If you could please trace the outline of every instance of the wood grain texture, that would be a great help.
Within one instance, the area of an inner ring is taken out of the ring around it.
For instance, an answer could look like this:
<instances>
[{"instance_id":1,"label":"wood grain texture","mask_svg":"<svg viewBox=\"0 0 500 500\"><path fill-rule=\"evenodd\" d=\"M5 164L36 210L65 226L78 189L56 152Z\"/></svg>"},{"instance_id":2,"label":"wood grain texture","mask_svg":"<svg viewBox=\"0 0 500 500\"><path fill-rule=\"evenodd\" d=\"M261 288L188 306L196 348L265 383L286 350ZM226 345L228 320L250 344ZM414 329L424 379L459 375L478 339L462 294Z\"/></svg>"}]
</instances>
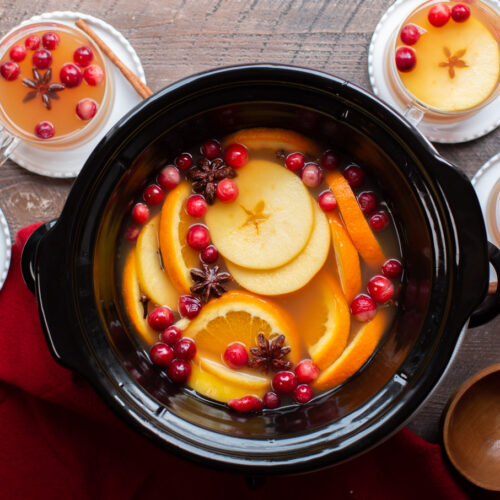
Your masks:
<instances>
[{"instance_id":1,"label":"wood grain texture","mask_svg":"<svg viewBox=\"0 0 500 500\"><path fill-rule=\"evenodd\" d=\"M291 63L325 71L347 79L365 88L369 88L367 69L367 51L371 35L382 14L390 4L390 0L322 0L154 0L138 2L134 0L114 0L110 1L80 0L34 2L30 0L5 0L0 5L0 33L4 33L23 20L37 13L59 10L73 10L97 16L112 24L128 38L143 62L149 86L155 91L178 79L216 66L254 62L270 62ZM442 382L410 422L409 427L427 439L437 440L439 436L439 420L444 405L455 388L474 372L500 360L500 318L485 326L467 331L456 357ZM55 180L34 175L9 162L0 169L0 206L5 213L13 234L25 224L57 217L72 183L68 180ZM436 146L442 154L461 168L470 178L483 163L500 150L500 130L478 140L460 145Z\"/></svg>"}]
</instances>

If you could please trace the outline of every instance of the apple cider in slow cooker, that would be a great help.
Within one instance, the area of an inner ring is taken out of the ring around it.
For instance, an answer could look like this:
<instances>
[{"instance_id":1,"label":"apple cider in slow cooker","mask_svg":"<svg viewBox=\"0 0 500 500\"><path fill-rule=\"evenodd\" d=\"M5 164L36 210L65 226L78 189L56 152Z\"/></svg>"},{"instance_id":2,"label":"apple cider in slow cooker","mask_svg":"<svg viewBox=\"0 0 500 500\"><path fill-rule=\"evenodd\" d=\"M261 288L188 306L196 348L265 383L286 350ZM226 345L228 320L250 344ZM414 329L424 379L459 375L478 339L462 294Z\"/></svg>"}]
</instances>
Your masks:
<instances>
[{"instance_id":1,"label":"apple cider in slow cooker","mask_svg":"<svg viewBox=\"0 0 500 500\"><path fill-rule=\"evenodd\" d=\"M343 384L366 364L390 327L395 315L403 270L396 228L386 203L366 170L351 159L291 130L258 128L241 130L226 137L205 141L197 152L180 152L176 158L167 158L141 194L141 198L132 203L119 252L121 273L119 285L128 323L158 370L164 370L171 382L189 387L191 392L227 405L238 412L256 411L309 402L315 396Z\"/></svg>"}]
</instances>

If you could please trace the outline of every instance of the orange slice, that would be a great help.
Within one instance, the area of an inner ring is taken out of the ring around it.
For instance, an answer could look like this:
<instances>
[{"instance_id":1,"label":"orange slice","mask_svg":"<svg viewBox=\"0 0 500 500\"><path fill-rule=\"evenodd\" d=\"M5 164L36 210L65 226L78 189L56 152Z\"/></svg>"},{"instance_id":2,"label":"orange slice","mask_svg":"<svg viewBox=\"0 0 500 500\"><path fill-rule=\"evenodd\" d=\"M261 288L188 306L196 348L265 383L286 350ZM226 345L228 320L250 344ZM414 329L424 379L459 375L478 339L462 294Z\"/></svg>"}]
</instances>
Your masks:
<instances>
[{"instance_id":1,"label":"orange slice","mask_svg":"<svg viewBox=\"0 0 500 500\"><path fill-rule=\"evenodd\" d=\"M169 192L163 205L161 213L159 236L160 240L160 246L164 265L172 283L181 294L188 294L193 283L189 272L190 268L199 266L198 253L187 245L186 239L186 235L189 228L196 220L189 216L185 209L187 199L191 193L191 188L188 182L183 182L174 189Z\"/></svg>"},{"instance_id":2,"label":"orange slice","mask_svg":"<svg viewBox=\"0 0 500 500\"><path fill-rule=\"evenodd\" d=\"M386 328L388 320L388 313L384 310L380 309L373 319L362 326L342 354L336 361L323 371L313 384L318 390L326 390L336 386L345 381L360 369L373 353L379 342Z\"/></svg>"},{"instance_id":3,"label":"orange slice","mask_svg":"<svg viewBox=\"0 0 500 500\"><path fill-rule=\"evenodd\" d=\"M371 266L380 266L386 260L380 246L362 212L355 196L347 181L341 173L337 171L332 171L326 177L326 181L332 191L336 197L342 218L353 243L359 252L362 258Z\"/></svg>"},{"instance_id":4,"label":"orange slice","mask_svg":"<svg viewBox=\"0 0 500 500\"><path fill-rule=\"evenodd\" d=\"M341 285L346 301L350 304L354 298L361 290L361 270L358 252L352 242L351 239L337 213L329 212L327 215L329 221L333 246Z\"/></svg>"},{"instance_id":5,"label":"orange slice","mask_svg":"<svg viewBox=\"0 0 500 500\"><path fill-rule=\"evenodd\" d=\"M300 152L308 154L312 156L318 156L321 151L317 143L299 133L290 130L278 128L251 128L241 130L227 136L223 142L224 146L234 143L242 144L249 149L264 149L276 151L283 150L287 153L296 152Z\"/></svg>"}]
</instances>

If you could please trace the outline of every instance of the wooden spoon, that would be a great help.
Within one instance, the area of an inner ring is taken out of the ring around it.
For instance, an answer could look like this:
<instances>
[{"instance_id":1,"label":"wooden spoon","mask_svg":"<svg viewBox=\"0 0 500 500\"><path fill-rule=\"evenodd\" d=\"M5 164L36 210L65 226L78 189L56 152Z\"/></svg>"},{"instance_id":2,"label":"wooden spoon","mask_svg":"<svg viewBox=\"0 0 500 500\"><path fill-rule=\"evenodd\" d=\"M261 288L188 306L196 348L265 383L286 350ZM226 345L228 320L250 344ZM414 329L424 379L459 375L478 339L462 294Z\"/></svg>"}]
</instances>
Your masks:
<instances>
[{"instance_id":1,"label":"wooden spoon","mask_svg":"<svg viewBox=\"0 0 500 500\"><path fill-rule=\"evenodd\" d=\"M451 461L457 470L471 482L483 488L494 491L500 491L500 364L496 364L479 372L466 381L453 396L444 421L443 432L443 440L446 451Z\"/></svg>"}]
</instances>

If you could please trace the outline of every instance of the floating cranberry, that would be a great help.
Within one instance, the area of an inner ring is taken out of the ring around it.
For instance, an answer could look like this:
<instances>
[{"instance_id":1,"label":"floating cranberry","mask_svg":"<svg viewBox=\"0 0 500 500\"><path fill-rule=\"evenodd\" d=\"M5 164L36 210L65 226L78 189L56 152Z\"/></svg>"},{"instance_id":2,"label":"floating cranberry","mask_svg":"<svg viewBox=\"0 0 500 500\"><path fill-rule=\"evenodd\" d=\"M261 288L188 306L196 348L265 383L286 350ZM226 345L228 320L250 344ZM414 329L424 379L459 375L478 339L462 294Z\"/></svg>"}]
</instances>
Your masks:
<instances>
[{"instance_id":1,"label":"floating cranberry","mask_svg":"<svg viewBox=\"0 0 500 500\"><path fill-rule=\"evenodd\" d=\"M234 410L240 412L260 411L263 407L263 404L261 400L254 396L249 395L238 399L233 399L228 401L228 406Z\"/></svg>"},{"instance_id":2,"label":"floating cranberry","mask_svg":"<svg viewBox=\"0 0 500 500\"><path fill-rule=\"evenodd\" d=\"M75 50L73 55L73 59L76 64L81 67L85 67L89 66L95 56L90 48L85 46L81 46Z\"/></svg>"},{"instance_id":3,"label":"floating cranberry","mask_svg":"<svg viewBox=\"0 0 500 500\"><path fill-rule=\"evenodd\" d=\"M180 329L173 325L171 325L163 331L160 335L162 342L171 346L175 345L181 338L182 337L182 333Z\"/></svg>"},{"instance_id":4,"label":"floating cranberry","mask_svg":"<svg viewBox=\"0 0 500 500\"><path fill-rule=\"evenodd\" d=\"M297 386L295 390L294 391L294 396L295 400L299 403L304 404L310 401L313 395L313 391L311 387L310 386L305 384L300 384L302 385Z\"/></svg>"},{"instance_id":5,"label":"floating cranberry","mask_svg":"<svg viewBox=\"0 0 500 500\"><path fill-rule=\"evenodd\" d=\"M307 163L304 167L301 173L301 178L304 184L309 187L315 187L321 184L323 177L323 172L317 164L313 163Z\"/></svg>"},{"instance_id":6,"label":"floating cranberry","mask_svg":"<svg viewBox=\"0 0 500 500\"><path fill-rule=\"evenodd\" d=\"M358 294L353 300L350 307L351 313L357 320L362 322L366 322L370 320L375 316L376 312L376 304L373 299L369 296L365 294Z\"/></svg>"},{"instance_id":7,"label":"floating cranberry","mask_svg":"<svg viewBox=\"0 0 500 500\"><path fill-rule=\"evenodd\" d=\"M13 81L18 77L20 70L19 66L17 63L10 61L6 61L0 65L0 73L3 78L8 81Z\"/></svg>"},{"instance_id":8,"label":"floating cranberry","mask_svg":"<svg viewBox=\"0 0 500 500\"><path fill-rule=\"evenodd\" d=\"M91 65L86 67L83 74L83 77L86 83L91 86L97 86L103 82L105 76L104 71L100 66L96 65Z\"/></svg>"},{"instance_id":9,"label":"floating cranberry","mask_svg":"<svg viewBox=\"0 0 500 500\"><path fill-rule=\"evenodd\" d=\"M9 56L11 60L16 62L20 62L24 60L27 52L25 47L22 45L17 44L12 47L9 53Z\"/></svg>"},{"instance_id":10,"label":"floating cranberry","mask_svg":"<svg viewBox=\"0 0 500 500\"><path fill-rule=\"evenodd\" d=\"M235 370L239 369L247 365L249 357L246 347L242 344L238 342L233 343L229 344L224 353L223 358L227 365L231 368Z\"/></svg>"},{"instance_id":11,"label":"floating cranberry","mask_svg":"<svg viewBox=\"0 0 500 500\"><path fill-rule=\"evenodd\" d=\"M225 149L224 158L225 163L235 169L242 168L248 161L248 151L246 147L240 144L232 144Z\"/></svg>"},{"instance_id":12,"label":"floating cranberry","mask_svg":"<svg viewBox=\"0 0 500 500\"><path fill-rule=\"evenodd\" d=\"M189 197L187 201L186 208L187 213L191 216L196 218L200 218L204 216L207 210L207 204L204 197L201 195L197 194Z\"/></svg>"},{"instance_id":13,"label":"floating cranberry","mask_svg":"<svg viewBox=\"0 0 500 500\"><path fill-rule=\"evenodd\" d=\"M362 212L365 214L369 214L375 211L378 202L375 193L370 191L367 191L360 193L357 199Z\"/></svg>"},{"instance_id":14,"label":"floating cranberry","mask_svg":"<svg viewBox=\"0 0 500 500\"><path fill-rule=\"evenodd\" d=\"M297 379L294 373L290 371L282 371L275 374L272 380L272 387L275 392L279 394L289 394L293 392L297 386Z\"/></svg>"},{"instance_id":15,"label":"floating cranberry","mask_svg":"<svg viewBox=\"0 0 500 500\"><path fill-rule=\"evenodd\" d=\"M363 170L357 165L353 165L348 166L344 171L343 174L345 178L351 187L355 188L360 187L363 185L365 177Z\"/></svg>"},{"instance_id":16,"label":"floating cranberry","mask_svg":"<svg viewBox=\"0 0 500 500\"><path fill-rule=\"evenodd\" d=\"M174 321L174 316L172 311L169 307L165 306L159 306L154 309L148 314L147 319L149 326L156 331L160 331L164 330L170 326Z\"/></svg>"},{"instance_id":17,"label":"floating cranberry","mask_svg":"<svg viewBox=\"0 0 500 500\"><path fill-rule=\"evenodd\" d=\"M28 50L35 50L39 48L40 44L40 39L37 35L33 35L28 37L25 41L25 45Z\"/></svg>"},{"instance_id":18,"label":"floating cranberry","mask_svg":"<svg viewBox=\"0 0 500 500\"><path fill-rule=\"evenodd\" d=\"M185 383L189 379L192 370L189 362L185 360L181 359L176 359L169 364L167 372L168 376L172 382L180 384Z\"/></svg>"},{"instance_id":19,"label":"floating cranberry","mask_svg":"<svg viewBox=\"0 0 500 500\"><path fill-rule=\"evenodd\" d=\"M377 303L382 304L386 302L392 298L394 294L394 287L391 281L387 277L380 275L376 275L369 280L367 284L367 290L370 295Z\"/></svg>"},{"instance_id":20,"label":"floating cranberry","mask_svg":"<svg viewBox=\"0 0 500 500\"><path fill-rule=\"evenodd\" d=\"M79 118L85 121L92 119L96 115L98 107L97 103L91 99L81 99L77 104L76 109L76 113Z\"/></svg>"},{"instance_id":21,"label":"floating cranberry","mask_svg":"<svg viewBox=\"0 0 500 500\"><path fill-rule=\"evenodd\" d=\"M47 121L43 121L38 123L35 127L35 133L38 138L43 139L49 139L55 136L55 128L53 124L51 122Z\"/></svg>"},{"instance_id":22,"label":"floating cranberry","mask_svg":"<svg viewBox=\"0 0 500 500\"><path fill-rule=\"evenodd\" d=\"M332 150L326 150L321 157L321 165L324 169L329 170L334 170L338 168L340 164L340 159L339 155Z\"/></svg>"},{"instance_id":23,"label":"floating cranberry","mask_svg":"<svg viewBox=\"0 0 500 500\"><path fill-rule=\"evenodd\" d=\"M143 197L147 204L152 205L152 206L160 204L164 198L164 192L158 185L154 184L150 184L144 189L143 193Z\"/></svg>"},{"instance_id":24,"label":"floating cranberry","mask_svg":"<svg viewBox=\"0 0 500 500\"><path fill-rule=\"evenodd\" d=\"M291 153L286 157L285 162L285 167L291 171L296 172L302 169L305 163L305 158L303 154L299 152L293 152L295 153Z\"/></svg>"},{"instance_id":25,"label":"floating cranberry","mask_svg":"<svg viewBox=\"0 0 500 500\"><path fill-rule=\"evenodd\" d=\"M182 295L179 299L179 311L182 316L190 319L194 319L199 313L202 307L201 301L197 298L191 295Z\"/></svg>"},{"instance_id":26,"label":"floating cranberry","mask_svg":"<svg viewBox=\"0 0 500 500\"><path fill-rule=\"evenodd\" d=\"M443 3L439 3L434 5L433 5L429 11L428 16L428 20L430 24L436 27L441 27L445 25L449 21L451 14L449 7Z\"/></svg>"},{"instance_id":27,"label":"floating cranberry","mask_svg":"<svg viewBox=\"0 0 500 500\"><path fill-rule=\"evenodd\" d=\"M48 50L44 49L40 49L35 51L32 57L32 63L36 68L41 69L47 69L52 63L52 55Z\"/></svg>"},{"instance_id":28,"label":"floating cranberry","mask_svg":"<svg viewBox=\"0 0 500 500\"><path fill-rule=\"evenodd\" d=\"M324 211L327 212L335 210L337 206L337 201L334 194L330 191L326 191L321 194L318 200L320 208Z\"/></svg>"},{"instance_id":29,"label":"floating cranberry","mask_svg":"<svg viewBox=\"0 0 500 500\"><path fill-rule=\"evenodd\" d=\"M133 208L131 214L133 219L135 223L140 225L145 223L148 220L150 213L149 209L147 205L143 203L137 203Z\"/></svg>"},{"instance_id":30,"label":"floating cranberry","mask_svg":"<svg viewBox=\"0 0 500 500\"><path fill-rule=\"evenodd\" d=\"M264 395L263 399L263 403L266 408L270 409L274 409L280 406L281 400L280 402L280 397L275 392L269 391Z\"/></svg>"},{"instance_id":31,"label":"floating cranberry","mask_svg":"<svg viewBox=\"0 0 500 500\"><path fill-rule=\"evenodd\" d=\"M125 238L130 242L135 242L139 236L140 230L137 226L131 225L126 229L125 234Z\"/></svg>"},{"instance_id":32,"label":"floating cranberry","mask_svg":"<svg viewBox=\"0 0 500 500\"><path fill-rule=\"evenodd\" d=\"M233 202L238 196L239 192L238 187L234 181L230 179L223 179L217 184L216 193L217 197L221 202L228 203Z\"/></svg>"},{"instance_id":33,"label":"floating cranberry","mask_svg":"<svg viewBox=\"0 0 500 500\"><path fill-rule=\"evenodd\" d=\"M374 213L369 219L369 223L372 229L376 231L380 231L384 229L389 225L390 221L388 214L382 210Z\"/></svg>"},{"instance_id":34,"label":"floating cranberry","mask_svg":"<svg viewBox=\"0 0 500 500\"><path fill-rule=\"evenodd\" d=\"M185 337L178 341L175 345L174 350L175 357L179 359L183 359L189 361L195 357L197 350L195 342L191 338Z\"/></svg>"},{"instance_id":35,"label":"floating cranberry","mask_svg":"<svg viewBox=\"0 0 500 500\"><path fill-rule=\"evenodd\" d=\"M219 253L217 249L214 245L208 245L207 247L202 250L200 256L202 261L206 263L212 263L216 262L219 256Z\"/></svg>"},{"instance_id":36,"label":"floating cranberry","mask_svg":"<svg viewBox=\"0 0 500 500\"><path fill-rule=\"evenodd\" d=\"M419 40L420 36L420 32L417 26L413 24L405 25L401 31L400 36L402 42L407 45L414 45Z\"/></svg>"},{"instance_id":37,"label":"floating cranberry","mask_svg":"<svg viewBox=\"0 0 500 500\"><path fill-rule=\"evenodd\" d=\"M470 8L467 6L463 4L457 4L452 7L451 12L451 16L454 21L457 22L461 23L466 21L470 16Z\"/></svg>"},{"instance_id":38,"label":"floating cranberry","mask_svg":"<svg viewBox=\"0 0 500 500\"><path fill-rule=\"evenodd\" d=\"M164 189L172 189L176 187L180 183L181 179L181 175L178 169L174 165L170 165L163 168L158 175L158 184Z\"/></svg>"},{"instance_id":39,"label":"floating cranberry","mask_svg":"<svg viewBox=\"0 0 500 500\"><path fill-rule=\"evenodd\" d=\"M382 274L388 278L393 279L399 277L402 271L402 265L400 261L396 259L387 259L382 266Z\"/></svg>"},{"instance_id":40,"label":"floating cranberry","mask_svg":"<svg viewBox=\"0 0 500 500\"><path fill-rule=\"evenodd\" d=\"M188 230L186 237L188 245L192 248L196 250L201 250L207 247L210 243L210 235L207 227L200 224L196 224L191 226Z\"/></svg>"},{"instance_id":41,"label":"floating cranberry","mask_svg":"<svg viewBox=\"0 0 500 500\"><path fill-rule=\"evenodd\" d=\"M82 73L79 67L72 63L65 63L61 68L59 77L61 82L67 87L70 88L76 87L81 84L82 78Z\"/></svg>"},{"instance_id":42,"label":"floating cranberry","mask_svg":"<svg viewBox=\"0 0 500 500\"><path fill-rule=\"evenodd\" d=\"M56 49L60 42L60 38L58 34L54 32L46 32L42 37L42 44L45 49L52 50Z\"/></svg>"},{"instance_id":43,"label":"floating cranberry","mask_svg":"<svg viewBox=\"0 0 500 500\"><path fill-rule=\"evenodd\" d=\"M417 60L415 51L411 48L407 47L401 47L397 49L395 56L395 60L397 69L402 72L408 72L414 69L415 65L416 67Z\"/></svg>"},{"instance_id":44,"label":"floating cranberry","mask_svg":"<svg viewBox=\"0 0 500 500\"><path fill-rule=\"evenodd\" d=\"M295 374L297 378L298 383L303 384L307 384L313 382L319 375L319 368L310 360L302 360L295 368Z\"/></svg>"},{"instance_id":45,"label":"floating cranberry","mask_svg":"<svg viewBox=\"0 0 500 500\"><path fill-rule=\"evenodd\" d=\"M221 152L221 146L219 142L215 140L209 140L202 144L200 151L206 158L210 159L214 159L220 156Z\"/></svg>"},{"instance_id":46,"label":"floating cranberry","mask_svg":"<svg viewBox=\"0 0 500 500\"><path fill-rule=\"evenodd\" d=\"M164 343L157 343L153 345L150 351L150 358L153 363L164 368L168 367L174 358L174 353L172 348Z\"/></svg>"},{"instance_id":47,"label":"floating cranberry","mask_svg":"<svg viewBox=\"0 0 500 500\"><path fill-rule=\"evenodd\" d=\"M177 167L181 170L186 170L190 168L192 164L192 156L188 153L182 153L175 159L175 163Z\"/></svg>"}]
</instances>

